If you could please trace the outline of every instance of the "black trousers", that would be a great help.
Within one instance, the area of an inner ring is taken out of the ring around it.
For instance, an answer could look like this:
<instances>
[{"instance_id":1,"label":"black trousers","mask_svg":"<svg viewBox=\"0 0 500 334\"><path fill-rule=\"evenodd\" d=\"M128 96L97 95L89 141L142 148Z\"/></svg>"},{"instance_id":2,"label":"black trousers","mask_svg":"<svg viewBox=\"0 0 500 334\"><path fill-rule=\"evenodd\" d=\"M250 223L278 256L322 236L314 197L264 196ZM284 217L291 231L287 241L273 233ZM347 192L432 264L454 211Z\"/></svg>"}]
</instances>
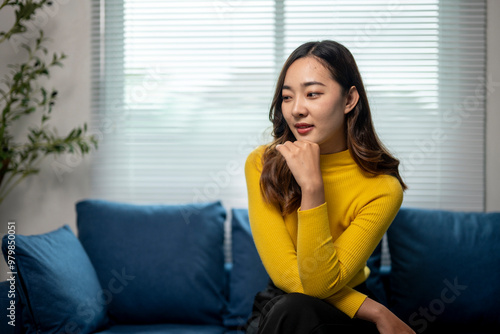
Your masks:
<instances>
[{"instance_id":1,"label":"black trousers","mask_svg":"<svg viewBox=\"0 0 500 334\"><path fill-rule=\"evenodd\" d=\"M303 294L297 293L293 293L287 294L275 286L271 281L266 289L258 293L255 298L252 314L246 325L246 334L253 334L348 334L378 334L375 324L359 319L352 319L329 303L320 299ZM371 292L368 290L365 283L354 288L370 297L370 298L375 299Z\"/></svg>"}]
</instances>

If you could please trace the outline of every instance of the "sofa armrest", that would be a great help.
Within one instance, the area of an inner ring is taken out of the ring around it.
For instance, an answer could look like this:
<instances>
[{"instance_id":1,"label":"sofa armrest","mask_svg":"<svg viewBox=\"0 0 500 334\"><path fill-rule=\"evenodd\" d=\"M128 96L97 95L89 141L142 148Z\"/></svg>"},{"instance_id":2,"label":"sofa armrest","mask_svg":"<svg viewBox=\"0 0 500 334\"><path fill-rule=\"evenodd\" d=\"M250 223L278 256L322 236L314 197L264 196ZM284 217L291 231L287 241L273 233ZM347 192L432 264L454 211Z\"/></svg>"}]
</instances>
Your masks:
<instances>
[{"instance_id":1,"label":"sofa armrest","mask_svg":"<svg viewBox=\"0 0 500 334\"><path fill-rule=\"evenodd\" d=\"M23 334L22 315L21 306L18 298L18 294L11 291L11 285L10 281L4 281L0 283L0 309L2 310L2 314L0 317L0 333L11 334Z\"/></svg>"}]
</instances>

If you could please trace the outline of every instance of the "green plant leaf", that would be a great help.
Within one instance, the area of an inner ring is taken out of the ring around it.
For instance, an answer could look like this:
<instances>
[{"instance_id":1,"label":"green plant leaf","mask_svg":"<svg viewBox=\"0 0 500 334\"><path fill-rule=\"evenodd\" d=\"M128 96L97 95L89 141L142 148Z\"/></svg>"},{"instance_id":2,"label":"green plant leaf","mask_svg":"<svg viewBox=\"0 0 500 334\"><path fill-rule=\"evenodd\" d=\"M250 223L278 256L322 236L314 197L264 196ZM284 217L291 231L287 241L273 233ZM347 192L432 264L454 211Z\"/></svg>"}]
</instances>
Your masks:
<instances>
[{"instance_id":1,"label":"green plant leaf","mask_svg":"<svg viewBox=\"0 0 500 334\"><path fill-rule=\"evenodd\" d=\"M21 162L25 160L27 157L27 155L23 152L22 151L19 155L19 158Z\"/></svg>"},{"instance_id":2,"label":"green plant leaf","mask_svg":"<svg viewBox=\"0 0 500 334\"><path fill-rule=\"evenodd\" d=\"M15 81L19 81L22 77L23 73L22 72L18 72L14 75L13 80Z\"/></svg>"},{"instance_id":3,"label":"green plant leaf","mask_svg":"<svg viewBox=\"0 0 500 334\"><path fill-rule=\"evenodd\" d=\"M24 111L24 114L30 114L36 111L36 108L35 107L31 107L27 109Z\"/></svg>"},{"instance_id":4,"label":"green plant leaf","mask_svg":"<svg viewBox=\"0 0 500 334\"><path fill-rule=\"evenodd\" d=\"M23 42L20 46L21 48L26 49L29 54L31 54L32 51L30 46L28 44L24 43Z\"/></svg>"},{"instance_id":5,"label":"green plant leaf","mask_svg":"<svg viewBox=\"0 0 500 334\"><path fill-rule=\"evenodd\" d=\"M38 158L38 153L36 152L34 152L31 156L28 163L32 163L34 160Z\"/></svg>"}]
</instances>

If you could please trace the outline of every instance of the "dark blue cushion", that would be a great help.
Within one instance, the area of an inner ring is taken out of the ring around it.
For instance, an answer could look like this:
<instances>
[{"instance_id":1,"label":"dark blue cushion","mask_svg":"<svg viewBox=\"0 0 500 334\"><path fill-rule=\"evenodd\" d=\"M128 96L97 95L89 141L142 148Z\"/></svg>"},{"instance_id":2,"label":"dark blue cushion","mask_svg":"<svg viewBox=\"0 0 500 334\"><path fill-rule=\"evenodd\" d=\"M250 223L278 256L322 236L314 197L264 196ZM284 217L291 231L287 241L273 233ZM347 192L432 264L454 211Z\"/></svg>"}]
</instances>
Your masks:
<instances>
[{"instance_id":1,"label":"dark blue cushion","mask_svg":"<svg viewBox=\"0 0 500 334\"><path fill-rule=\"evenodd\" d=\"M472 213L402 208L387 232L392 266L390 281L392 293L390 307L399 317L420 332L435 325L450 324L500 325L500 308L498 304L500 293L500 213Z\"/></svg>"},{"instance_id":2,"label":"dark blue cushion","mask_svg":"<svg viewBox=\"0 0 500 334\"><path fill-rule=\"evenodd\" d=\"M16 285L15 280L9 280L4 281L0 282L0 308L2 311L0 315L6 321L0 321L0 333L5 334L18 334L22 333L22 310L19 298L19 293L16 293L17 288Z\"/></svg>"},{"instance_id":3,"label":"dark blue cushion","mask_svg":"<svg viewBox=\"0 0 500 334\"><path fill-rule=\"evenodd\" d=\"M29 236L17 235L4 235L2 242L2 250L6 260L13 260L9 257L9 250L14 251L15 268L8 268L13 271L17 270L16 287L25 311L23 319L27 328L27 333L90 333L105 325L107 321L106 312L107 308L105 303L100 299L102 290L95 271L88 257L79 241L68 226L66 225L56 230L45 234Z\"/></svg>"},{"instance_id":4,"label":"dark blue cushion","mask_svg":"<svg viewBox=\"0 0 500 334\"><path fill-rule=\"evenodd\" d=\"M98 333L101 334L226 334L226 329L221 326L209 325L165 324L153 324L151 325L116 325L106 330Z\"/></svg>"},{"instance_id":5,"label":"dark blue cushion","mask_svg":"<svg viewBox=\"0 0 500 334\"><path fill-rule=\"evenodd\" d=\"M226 306L224 295L225 280L223 251L225 211L220 202L179 205L137 205L99 200L84 200L76 204L79 237L91 260L108 298L110 318L118 323L173 323L222 324L222 314Z\"/></svg>"},{"instance_id":6,"label":"dark blue cushion","mask_svg":"<svg viewBox=\"0 0 500 334\"><path fill-rule=\"evenodd\" d=\"M375 297L377 301L387 306L387 298L382 279L381 271L382 267L381 265L382 251L382 240L376 248L368 260L367 265L370 269L370 275L366 281L367 288L372 292Z\"/></svg>"},{"instance_id":7,"label":"dark blue cushion","mask_svg":"<svg viewBox=\"0 0 500 334\"><path fill-rule=\"evenodd\" d=\"M224 318L224 324L229 327L239 327L244 326L251 313L253 303L256 293L264 289L269 281L269 277L261 261L253 241L249 222L247 209L233 209L232 212L231 226L232 258L233 263L230 278L230 285L228 314Z\"/></svg>"}]
</instances>

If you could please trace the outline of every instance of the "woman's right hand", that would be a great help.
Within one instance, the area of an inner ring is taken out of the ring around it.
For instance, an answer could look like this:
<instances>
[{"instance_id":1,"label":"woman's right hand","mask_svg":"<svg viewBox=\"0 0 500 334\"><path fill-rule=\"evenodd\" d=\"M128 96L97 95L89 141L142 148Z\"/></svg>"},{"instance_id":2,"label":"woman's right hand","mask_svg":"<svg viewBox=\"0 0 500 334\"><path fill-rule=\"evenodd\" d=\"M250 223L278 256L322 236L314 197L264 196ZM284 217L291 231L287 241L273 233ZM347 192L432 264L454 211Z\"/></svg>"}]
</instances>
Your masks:
<instances>
[{"instance_id":1,"label":"woman's right hand","mask_svg":"<svg viewBox=\"0 0 500 334\"><path fill-rule=\"evenodd\" d=\"M382 315L375 322L375 323L380 334L415 334L415 331L411 329L408 325L401 320L393 313L391 311L384 307L386 311L381 312Z\"/></svg>"},{"instance_id":2,"label":"woman's right hand","mask_svg":"<svg viewBox=\"0 0 500 334\"><path fill-rule=\"evenodd\" d=\"M401 320L393 313L383 305L377 302L370 298L366 298L356 314L356 317L365 320L375 323L378 330L380 334L416 334L408 325Z\"/></svg>"}]
</instances>

